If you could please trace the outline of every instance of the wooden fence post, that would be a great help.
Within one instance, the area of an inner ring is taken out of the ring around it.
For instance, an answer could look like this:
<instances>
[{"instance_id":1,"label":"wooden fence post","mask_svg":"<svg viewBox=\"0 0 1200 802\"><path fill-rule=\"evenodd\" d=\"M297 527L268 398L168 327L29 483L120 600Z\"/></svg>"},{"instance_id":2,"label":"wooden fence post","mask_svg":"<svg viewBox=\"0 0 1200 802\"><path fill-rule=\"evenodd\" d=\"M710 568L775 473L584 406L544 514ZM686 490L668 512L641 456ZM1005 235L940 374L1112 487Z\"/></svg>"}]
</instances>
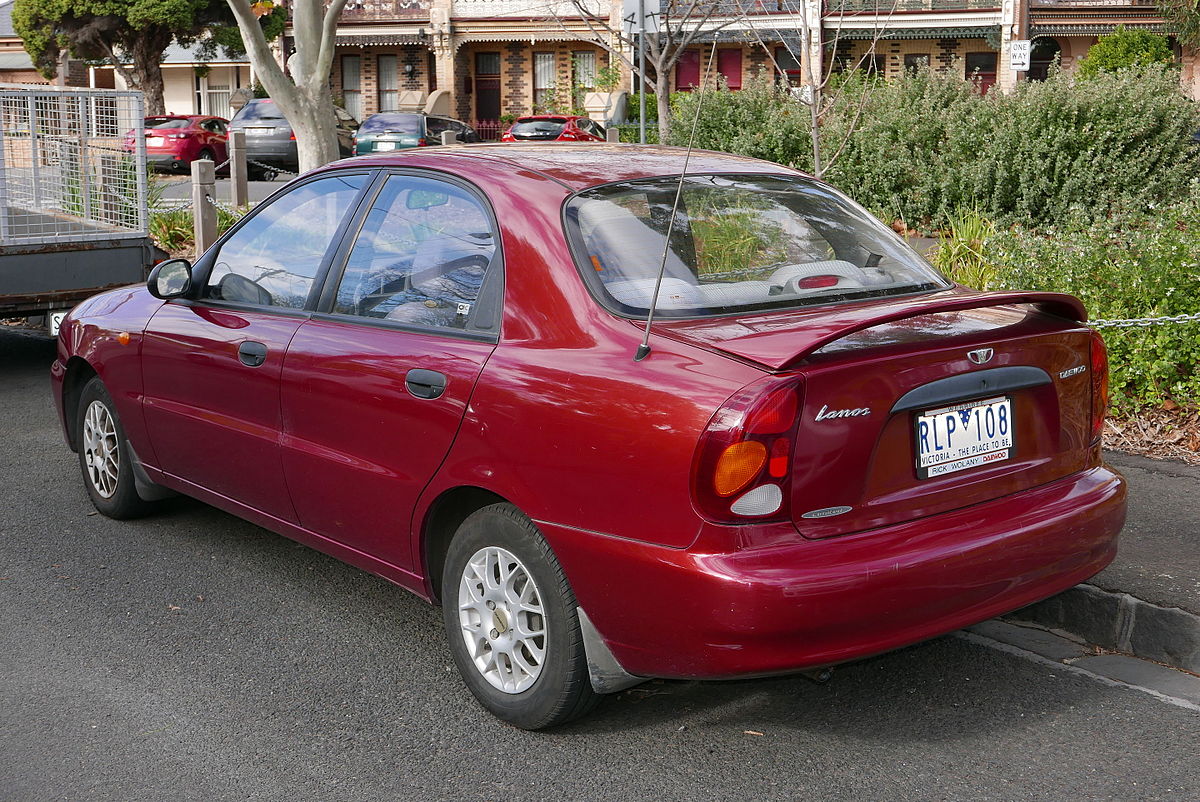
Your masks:
<instances>
[{"instance_id":1,"label":"wooden fence post","mask_svg":"<svg viewBox=\"0 0 1200 802\"><path fill-rule=\"evenodd\" d=\"M192 177L192 205L194 225L195 257L197 258L213 244L217 237L217 228L216 209L210 200L214 198L215 186L215 166L213 161L207 159L195 160L191 163Z\"/></svg>"},{"instance_id":2,"label":"wooden fence post","mask_svg":"<svg viewBox=\"0 0 1200 802\"><path fill-rule=\"evenodd\" d=\"M229 169L232 205L239 209L248 204L248 173L247 169L245 131L241 130L233 130L229 132L228 141Z\"/></svg>"}]
</instances>

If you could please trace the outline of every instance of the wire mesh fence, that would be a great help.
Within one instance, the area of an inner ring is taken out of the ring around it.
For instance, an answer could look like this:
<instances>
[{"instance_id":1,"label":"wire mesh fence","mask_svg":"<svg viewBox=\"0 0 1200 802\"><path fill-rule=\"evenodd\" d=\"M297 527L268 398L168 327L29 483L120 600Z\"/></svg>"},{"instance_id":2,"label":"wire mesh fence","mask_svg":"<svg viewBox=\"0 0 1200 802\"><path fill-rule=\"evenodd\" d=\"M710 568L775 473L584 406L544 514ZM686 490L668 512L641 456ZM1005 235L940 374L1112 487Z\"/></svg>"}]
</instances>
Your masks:
<instances>
[{"instance_id":1,"label":"wire mesh fence","mask_svg":"<svg viewBox=\"0 0 1200 802\"><path fill-rule=\"evenodd\" d=\"M145 236L147 229L146 195L147 185L142 96L138 92L71 88L57 89L0 84L0 210L0 245L15 245L86 241Z\"/></svg>"}]
</instances>

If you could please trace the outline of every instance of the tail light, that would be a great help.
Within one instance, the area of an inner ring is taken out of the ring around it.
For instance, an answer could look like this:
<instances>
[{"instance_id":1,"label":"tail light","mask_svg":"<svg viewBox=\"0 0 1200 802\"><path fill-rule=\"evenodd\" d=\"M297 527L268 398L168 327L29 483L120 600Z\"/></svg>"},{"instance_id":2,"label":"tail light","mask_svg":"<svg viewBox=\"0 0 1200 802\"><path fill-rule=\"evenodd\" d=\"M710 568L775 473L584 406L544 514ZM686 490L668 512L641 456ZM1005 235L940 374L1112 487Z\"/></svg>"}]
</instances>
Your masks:
<instances>
[{"instance_id":1,"label":"tail light","mask_svg":"<svg viewBox=\"0 0 1200 802\"><path fill-rule=\"evenodd\" d=\"M420 146L426 146L429 144L428 143L425 137L420 137L418 140L417 145Z\"/></svg>"},{"instance_id":2,"label":"tail light","mask_svg":"<svg viewBox=\"0 0 1200 802\"><path fill-rule=\"evenodd\" d=\"M785 380L771 379L754 383L729 399L711 419L697 447L692 470L692 491L694 503L704 518L721 523L786 520L789 516L791 462L795 449L802 389L801 380L793 378Z\"/></svg>"},{"instance_id":3,"label":"tail light","mask_svg":"<svg viewBox=\"0 0 1200 802\"><path fill-rule=\"evenodd\" d=\"M291 131L289 136L289 140L294 141L296 140L296 136L293 129L293 131Z\"/></svg>"},{"instance_id":4,"label":"tail light","mask_svg":"<svg viewBox=\"0 0 1200 802\"><path fill-rule=\"evenodd\" d=\"M1090 364L1092 399L1092 442L1097 441L1101 435L1109 402L1109 373L1106 347L1102 337L1096 330L1091 330L1090 335Z\"/></svg>"}]
</instances>

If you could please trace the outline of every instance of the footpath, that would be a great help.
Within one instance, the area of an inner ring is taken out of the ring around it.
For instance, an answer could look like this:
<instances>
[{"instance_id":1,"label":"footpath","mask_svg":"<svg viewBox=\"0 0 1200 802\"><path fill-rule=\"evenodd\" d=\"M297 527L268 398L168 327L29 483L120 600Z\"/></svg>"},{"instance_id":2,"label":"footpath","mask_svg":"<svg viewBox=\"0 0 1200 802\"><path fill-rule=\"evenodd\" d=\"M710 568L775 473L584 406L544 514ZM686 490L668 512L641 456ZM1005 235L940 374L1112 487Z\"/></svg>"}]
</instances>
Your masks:
<instances>
[{"instance_id":1,"label":"footpath","mask_svg":"<svg viewBox=\"0 0 1200 802\"><path fill-rule=\"evenodd\" d=\"M974 633L1040 654L1050 660L1081 668L1119 682L1151 688L1173 698L1200 705L1200 469L1179 462L1156 460L1108 451L1105 459L1129 481L1129 512L1115 562L1091 580L1053 598L972 629Z\"/></svg>"}]
</instances>

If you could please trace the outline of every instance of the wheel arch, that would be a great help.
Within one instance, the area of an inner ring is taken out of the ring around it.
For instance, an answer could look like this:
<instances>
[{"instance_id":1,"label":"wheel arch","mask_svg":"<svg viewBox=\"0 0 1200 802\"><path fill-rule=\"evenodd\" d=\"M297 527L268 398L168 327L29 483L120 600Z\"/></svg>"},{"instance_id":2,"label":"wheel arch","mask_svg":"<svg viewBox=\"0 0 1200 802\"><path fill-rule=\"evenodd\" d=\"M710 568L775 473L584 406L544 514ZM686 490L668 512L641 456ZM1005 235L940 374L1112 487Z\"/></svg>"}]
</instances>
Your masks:
<instances>
[{"instance_id":1,"label":"wheel arch","mask_svg":"<svg viewBox=\"0 0 1200 802\"><path fill-rule=\"evenodd\" d=\"M79 356L71 356L67 363L64 376L62 393L63 417L69 445L72 451L78 451L78 405L84 386L98 373L87 360Z\"/></svg>"},{"instance_id":2,"label":"wheel arch","mask_svg":"<svg viewBox=\"0 0 1200 802\"><path fill-rule=\"evenodd\" d=\"M429 597L435 603L440 603L442 574L450 542L458 528L467 517L481 508L498 503L512 503L507 499L492 491L476 486L460 486L443 491L427 508L420 531L420 556Z\"/></svg>"}]
</instances>

